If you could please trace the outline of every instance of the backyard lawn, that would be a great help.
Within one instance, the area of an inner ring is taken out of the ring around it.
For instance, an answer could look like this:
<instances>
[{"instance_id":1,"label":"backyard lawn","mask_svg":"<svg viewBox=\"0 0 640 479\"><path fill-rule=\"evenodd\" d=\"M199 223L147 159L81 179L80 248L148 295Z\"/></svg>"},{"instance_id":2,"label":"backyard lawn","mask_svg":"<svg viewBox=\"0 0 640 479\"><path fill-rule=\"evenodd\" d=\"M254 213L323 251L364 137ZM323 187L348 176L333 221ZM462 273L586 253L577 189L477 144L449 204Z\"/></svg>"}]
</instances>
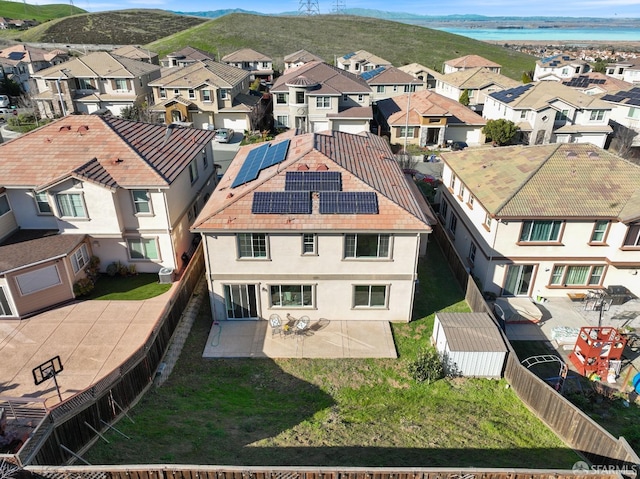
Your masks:
<instances>
[{"instance_id":1,"label":"backyard lawn","mask_svg":"<svg viewBox=\"0 0 640 479\"><path fill-rule=\"evenodd\" d=\"M201 356L212 323L207 302L203 305L179 360L170 377L160 388L153 388L130 413L134 423L125 418L116 425L130 440L112 432L106 435L110 443L100 442L82 456L92 464L130 464L163 463L231 465L386 466L449 466L555 468L569 469L579 458L569 449L524 406L504 381L455 378L442 380L428 385L415 382L407 372L407 362L413 359L421 346L428 344L436 310L469 311L436 243L431 243L428 257L420 263L420 284L414 310L414 321L408 324L394 324L392 329L400 359L349 359L331 360L313 359L231 359L203 360Z\"/></svg>"},{"instance_id":2,"label":"backyard lawn","mask_svg":"<svg viewBox=\"0 0 640 479\"><path fill-rule=\"evenodd\" d=\"M143 300L152 298L166 292L171 288L171 284L160 284L158 278L158 274L144 273L141 273L129 276L126 276L101 274L93 290L90 294L83 298L89 300Z\"/></svg>"}]
</instances>

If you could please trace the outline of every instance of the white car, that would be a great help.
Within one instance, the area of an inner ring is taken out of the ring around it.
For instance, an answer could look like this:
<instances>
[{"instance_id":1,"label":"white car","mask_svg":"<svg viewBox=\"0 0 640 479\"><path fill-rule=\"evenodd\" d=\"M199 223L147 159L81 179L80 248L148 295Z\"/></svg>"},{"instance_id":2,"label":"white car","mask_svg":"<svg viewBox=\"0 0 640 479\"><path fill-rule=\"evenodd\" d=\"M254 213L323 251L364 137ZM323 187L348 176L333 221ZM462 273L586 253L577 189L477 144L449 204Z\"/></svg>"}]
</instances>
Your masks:
<instances>
[{"instance_id":1,"label":"white car","mask_svg":"<svg viewBox=\"0 0 640 479\"><path fill-rule=\"evenodd\" d=\"M0 95L0 108L8 108L10 105L10 100L8 96L6 95Z\"/></svg>"},{"instance_id":2,"label":"white car","mask_svg":"<svg viewBox=\"0 0 640 479\"><path fill-rule=\"evenodd\" d=\"M227 143L232 140L232 139L234 135L234 131L231 129L223 128L217 130L216 133L214 137L214 141L221 143Z\"/></svg>"}]
</instances>

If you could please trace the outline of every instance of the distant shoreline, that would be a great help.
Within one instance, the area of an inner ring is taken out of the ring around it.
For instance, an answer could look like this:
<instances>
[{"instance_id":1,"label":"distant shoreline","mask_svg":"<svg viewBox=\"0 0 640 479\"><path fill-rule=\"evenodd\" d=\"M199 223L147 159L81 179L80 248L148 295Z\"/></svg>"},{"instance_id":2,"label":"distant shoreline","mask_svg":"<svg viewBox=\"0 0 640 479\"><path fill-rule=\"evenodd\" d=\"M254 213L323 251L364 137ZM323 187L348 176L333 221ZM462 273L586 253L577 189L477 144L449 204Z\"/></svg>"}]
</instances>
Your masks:
<instances>
[{"instance_id":1,"label":"distant shoreline","mask_svg":"<svg viewBox=\"0 0 640 479\"><path fill-rule=\"evenodd\" d=\"M592 40L511 40L506 39L502 40L483 40L487 43L498 45L510 44L515 45L558 46L586 46L594 48L595 47L617 47L617 49L629 48L640 50L640 41L634 41L618 40L614 41Z\"/></svg>"}]
</instances>

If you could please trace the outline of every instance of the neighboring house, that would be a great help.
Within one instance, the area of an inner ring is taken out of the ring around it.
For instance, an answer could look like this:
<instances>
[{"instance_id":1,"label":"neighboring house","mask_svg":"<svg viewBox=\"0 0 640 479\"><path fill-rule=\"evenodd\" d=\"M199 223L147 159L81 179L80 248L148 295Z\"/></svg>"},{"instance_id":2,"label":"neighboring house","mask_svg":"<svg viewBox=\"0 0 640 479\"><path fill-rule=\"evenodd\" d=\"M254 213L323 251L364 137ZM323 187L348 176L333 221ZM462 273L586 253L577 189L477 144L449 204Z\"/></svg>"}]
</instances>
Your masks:
<instances>
[{"instance_id":1,"label":"neighboring house","mask_svg":"<svg viewBox=\"0 0 640 479\"><path fill-rule=\"evenodd\" d=\"M284 57L284 72L286 73L289 69L297 67L303 65L312 61L323 61L323 59L305 50L298 50L298 51Z\"/></svg>"},{"instance_id":2,"label":"neighboring house","mask_svg":"<svg viewBox=\"0 0 640 479\"><path fill-rule=\"evenodd\" d=\"M291 70L277 79L270 91L273 96L273 113L276 127L294 128L302 132L333 130L355 133L369 130L373 114L372 105L372 91L365 81L359 76L321 62L311 62Z\"/></svg>"},{"instance_id":3,"label":"neighboring house","mask_svg":"<svg viewBox=\"0 0 640 479\"><path fill-rule=\"evenodd\" d=\"M443 226L454 242L456 250L474 276L480 281L482 290L505 296L546 297L566 297L567 293L576 293L621 284L640 297L640 281L636 278L640 267L640 167L590 144L556 145L516 146L470 150L441 154L444 164L439 213Z\"/></svg>"},{"instance_id":4,"label":"neighboring house","mask_svg":"<svg viewBox=\"0 0 640 479\"><path fill-rule=\"evenodd\" d=\"M631 60L625 60L608 64L606 68L606 75L618 79L625 81L632 84L636 84L640 83L640 60L636 59Z\"/></svg>"},{"instance_id":5,"label":"neighboring house","mask_svg":"<svg viewBox=\"0 0 640 479\"><path fill-rule=\"evenodd\" d=\"M469 99L469 107L481 115L486 96L492 93L519 86L521 83L510 78L490 70L485 67L476 67L470 69L462 70L444 75L437 74L437 80L435 88L435 92L454 100L458 101L466 89Z\"/></svg>"},{"instance_id":6,"label":"neighboring house","mask_svg":"<svg viewBox=\"0 0 640 479\"><path fill-rule=\"evenodd\" d=\"M436 77L440 74L434 70L417 63L413 63L399 67L399 70L403 71L410 74L414 77L422 81L424 85L424 89L431 89L435 88L436 84Z\"/></svg>"},{"instance_id":7,"label":"neighboring house","mask_svg":"<svg viewBox=\"0 0 640 479\"><path fill-rule=\"evenodd\" d=\"M244 70L249 72L252 80L258 79L269 83L273 81L273 59L263 54L249 48L245 48L236 51L224 56L221 61L230 65Z\"/></svg>"},{"instance_id":8,"label":"neighboring house","mask_svg":"<svg viewBox=\"0 0 640 479\"><path fill-rule=\"evenodd\" d=\"M355 135L335 131L282 136L271 142L241 147L212 196L192 227L192 231L202 233L210 302L214 319L267 319L275 313L285 321L289 314L297 318L306 314L312 319L410 322L416 288L418 257L426 253L426 238L433 223L424 213L428 208L415 184L403 174L386 140L370 133Z\"/></svg>"},{"instance_id":9,"label":"neighboring house","mask_svg":"<svg viewBox=\"0 0 640 479\"><path fill-rule=\"evenodd\" d=\"M30 241L15 242L10 235L0 250L0 290L7 300L0 310L0 315L13 316L36 310L72 297L71 285L82 275L80 271L93 254L100 258L102 271L113 262L134 265L138 272L157 273L163 268L181 269L196 238L188 229L215 186L217 177L211 144L214 133L210 131L137 122L101 115L71 115L53 122L0 146L0 184L4 189L0 196L0 236L6 237L12 233ZM23 280L10 278L16 270L26 270ZM59 286L66 291L55 295L50 294Z\"/></svg>"},{"instance_id":10,"label":"neighboring house","mask_svg":"<svg viewBox=\"0 0 640 479\"><path fill-rule=\"evenodd\" d=\"M208 60L215 61L215 54L189 46L186 46L180 50L170 53L165 57L160 60L161 65L166 68L183 67L190 66L197 62Z\"/></svg>"},{"instance_id":11,"label":"neighboring house","mask_svg":"<svg viewBox=\"0 0 640 479\"><path fill-rule=\"evenodd\" d=\"M445 61L443 65L443 73L448 74L475 68L485 68L492 72L499 74L501 73L501 65L478 55L468 55Z\"/></svg>"},{"instance_id":12,"label":"neighboring house","mask_svg":"<svg viewBox=\"0 0 640 479\"><path fill-rule=\"evenodd\" d=\"M560 54L540 59L536 61L533 79L533 81L562 81L580 75L582 75L589 72L591 68L588 62L574 58L565 54Z\"/></svg>"},{"instance_id":13,"label":"neighboring house","mask_svg":"<svg viewBox=\"0 0 640 479\"><path fill-rule=\"evenodd\" d=\"M35 83L31 78L35 73L46 68L66 62L69 58L68 53L62 50L56 49L51 51L22 44L16 44L0 50L0 61L11 69L10 78L19 83L23 91L28 92L36 92Z\"/></svg>"},{"instance_id":14,"label":"neighboring house","mask_svg":"<svg viewBox=\"0 0 640 479\"><path fill-rule=\"evenodd\" d=\"M429 90L383 100L377 103L377 115L376 119L381 128L381 134L388 135L391 143L398 144L405 143L423 146L443 145L451 141L462 141L472 145L484 144L484 136L481 131L486 122L484 118L458 102L445 97Z\"/></svg>"},{"instance_id":15,"label":"neighboring house","mask_svg":"<svg viewBox=\"0 0 640 479\"><path fill-rule=\"evenodd\" d=\"M636 148L640 147L640 87L634 87L626 90L614 92L608 94L601 97L602 100L609 104L612 108L610 115L610 122L614 131L612 135L612 146L618 151L625 151L631 148Z\"/></svg>"},{"instance_id":16,"label":"neighboring house","mask_svg":"<svg viewBox=\"0 0 640 479\"><path fill-rule=\"evenodd\" d=\"M373 70L380 67L392 66L391 62L388 61L364 50L357 50L359 51L349 53L337 59L336 66L341 69L357 74Z\"/></svg>"},{"instance_id":17,"label":"neighboring house","mask_svg":"<svg viewBox=\"0 0 640 479\"><path fill-rule=\"evenodd\" d=\"M599 95L604 93L613 92L620 90L625 90L631 88L633 85L627 82L606 75L602 73L592 71L585 74L561 81L563 85L573 88L587 95Z\"/></svg>"},{"instance_id":18,"label":"neighboring house","mask_svg":"<svg viewBox=\"0 0 640 479\"><path fill-rule=\"evenodd\" d=\"M133 45L126 45L115 49L111 51L112 54L128 58L145 62L151 64L156 65L160 65L159 58L158 54L149 50Z\"/></svg>"},{"instance_id":19,"label":"neighboring house","mask_svg":"<svg viewBox=\"0 0 640 479\"><path fill-rule=\"evenodd\" d=\"M424 89L424 85L422 81L403 71L392 66L382 66L366 72L360 73L360 77L365 80L370 87L373 93L372 99L374 102L412 92L420 91Z\"/></svg>"},{"instance_id":20,"label":"neighboring house","mask_svg":"<svg viewBox=\"0 0 640 479\"><path fill-rule=\"evenodd\" d=\"M186 67L169 69L161 78L148 83L153 90L154 104L150 110L161 113L165 123L180 122L189 124L198 128L212 129L225 127L240 131L251 129L250 114L262 97L249 95L250 77L249 73L241 69L211 60L202 60Z\"/></svg>"},{"instance_id":21,"label":"neighboring house","mask_svg":"<svg viewBox=\"0 0 640 479\"><path fill-rule=\"evenodd\" d=\"M486 99L482 115L487 119L507 119L517 124L521 130L519 141L525 144L569 143L591 143L603 148L612 129L609 125L609 117L612 107L598 98L585 94L557 82L543 81L532 83L490 94Z\"/></svg>"},{"instance_id":22,"label":"neighboring house","mask_svg":"<svg viewBox=\"0 0 640 479\"><path fill-rule=\"evenodd\" d=\"M34 76L39 92L34 98L42 115L48 117L77 113L92 113L103 110L108 110L115 115L120 115L123 109L145 101L152 101L151 89L147 84L160 77L160 67L128 58L117 56L107 52L94 52L85 56L71 60L63 64L37 72Z\"/></svg>"}]
</instances>

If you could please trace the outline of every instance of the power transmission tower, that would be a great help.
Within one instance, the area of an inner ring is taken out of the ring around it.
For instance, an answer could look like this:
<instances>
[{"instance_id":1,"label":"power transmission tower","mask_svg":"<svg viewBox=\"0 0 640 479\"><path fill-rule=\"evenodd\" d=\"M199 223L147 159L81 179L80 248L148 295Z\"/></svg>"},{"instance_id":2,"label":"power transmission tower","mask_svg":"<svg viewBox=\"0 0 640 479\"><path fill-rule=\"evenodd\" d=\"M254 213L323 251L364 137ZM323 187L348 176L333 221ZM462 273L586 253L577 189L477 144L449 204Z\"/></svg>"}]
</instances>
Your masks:
<instances>
[{"instance_id":1,"label":"power transmission tower","mask_svg":"<svg viewBox=\"0 0 640 479\"><path fill-rule=\"evenodd\" d=\"M333 13L338 14L345 14L346 8L346 4L345 0L334 0L333 3Z\"/></svg>"},{"instance_id":2,"label":"power transmission tower","mask_svg":"<svg viewBox=\"0 0 640 479\"><path fill-rule=\"evenodd\" d=\"M73 16L73 9L74 5L73 0L69 0L70 6L70 12Z\"/></svg>"},{"instance_id":3,"label":"power transmission tower","mask_svg":"<svg viewBox=\"0 0 640 479\"><path fill-rule=\"evenodd\" d=\"M311 16L320 14L318 0L300 0L298 13L301 15Z\"/></svg>"}]
</instances>

